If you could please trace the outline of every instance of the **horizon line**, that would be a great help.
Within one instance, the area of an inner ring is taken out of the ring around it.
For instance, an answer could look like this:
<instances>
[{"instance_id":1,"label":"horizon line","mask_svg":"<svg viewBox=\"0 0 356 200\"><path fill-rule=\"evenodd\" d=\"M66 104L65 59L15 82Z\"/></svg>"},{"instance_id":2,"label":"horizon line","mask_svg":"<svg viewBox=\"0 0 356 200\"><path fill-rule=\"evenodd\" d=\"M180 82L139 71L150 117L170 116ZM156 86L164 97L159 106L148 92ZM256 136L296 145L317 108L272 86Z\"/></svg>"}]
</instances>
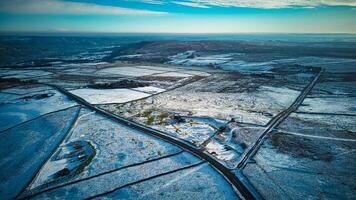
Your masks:
<instances>
[{"instance_id":1,"label":"horizon line","mask_svg":"<svg viewBox=\"0 0 356 200\"><path fill-rule=\"evenodd\" d=\"M356 35L356 32L198 32L144 32L93 32L87 31L89 32L83 31L0 31L0 35L5 35L9 34L12 35L19 34L17 35L25 34L23 35L38 34L43 34L54 35L52 34L61 35L68 35L72 34L77 35L77 34L98 35L113 35L117 34L119 35L130 34L145 35L143 34L150 35L157 35L161 34L174 35L230 35L237 34L235 35L250 34L279 34L284 35L282 34L289 35L287 34L300 35Z\"/></svg>"}]
</instances>

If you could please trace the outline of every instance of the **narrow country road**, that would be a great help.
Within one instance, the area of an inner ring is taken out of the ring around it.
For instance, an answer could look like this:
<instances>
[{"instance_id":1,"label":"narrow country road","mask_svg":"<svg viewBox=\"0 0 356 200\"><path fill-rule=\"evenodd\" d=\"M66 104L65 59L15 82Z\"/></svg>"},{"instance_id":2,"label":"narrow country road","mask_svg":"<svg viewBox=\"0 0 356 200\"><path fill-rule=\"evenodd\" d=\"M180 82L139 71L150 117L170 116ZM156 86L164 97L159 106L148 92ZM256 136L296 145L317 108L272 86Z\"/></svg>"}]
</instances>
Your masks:
<instances>
[{"instance_id":1,"label":"narrow country road","mask_svg":"<svg viewBox=\"0 0 356 200\"><path fill-rule=\"evenodd\" d=\"M210 155L206 153L200 149L184 141L166 134L165 133L148 127L135 122L113 114L108 112L93 105L89 103L83 99L73 94L61 87L56 85L48 85L53 87L62 93L66 95L74 100L99 114L108 118L137 130L141 131L144 133L164 141L171 143L171 144L181 148L186 151L207 162L216 170L241 194L244 199L258 199L257 194L248 187L246 187L243 183L233 172L218 161Z\"/></svg>"},{"instance_id":2,"label":"narrow country road","mask_svg":"<svg viewBox=\"0 0 356 200\"><path fill-rule=\"evenodd\" d=\"M267 137L275 127L276 127L287 118L290 114L298 109L298 108L302 103L306 97L313 88L321 75L323 71L320 68L318 72L309 84L302 90L300 94L293 103L292 105L285 110L281 112L273 118L272 119L267 125L265 129L261 135L258 139L241 160L237 166L238 170L242 170L246 165L248 162L256 153Z\"/></svg>"}]
</instances>

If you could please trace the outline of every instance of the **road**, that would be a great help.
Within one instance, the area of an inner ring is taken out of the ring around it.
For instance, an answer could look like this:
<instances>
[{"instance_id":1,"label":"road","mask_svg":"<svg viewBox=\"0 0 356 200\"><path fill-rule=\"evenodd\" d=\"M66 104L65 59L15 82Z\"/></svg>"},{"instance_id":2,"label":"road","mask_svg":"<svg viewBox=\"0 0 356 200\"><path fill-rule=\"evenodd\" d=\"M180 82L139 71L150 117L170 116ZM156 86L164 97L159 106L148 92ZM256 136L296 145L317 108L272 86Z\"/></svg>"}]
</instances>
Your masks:
<instances>
[{"instance_id":1,"label":"road","mask_svg":"<svg viewBox=\"0 0 356 200\"><path fill-rule=\"evenodd\" d=\"M248 187L229 169L210 155L198 148L189 143L178 138L173 137L165 133L148 127L127 119L121 117L108 112L93 105L89 103L83 99L69 92L63 88L59 86L55 85L48 85L55 88L62 93L66 95L77 102L83 105L99 114L119 123L140 131L146 134L165 141L182 149L190 153L207 162L225 178L234 188L237 192L238 195L245 199L260 199L259 195L251 188Z\"/></svg>"},{"instance_id":2,"label":"road","mask_svg":"<svg viewBox=\"0 0 356 200\"><path fill-rule=\"evenodd\" d=\"M273 129L279 125L282 122L293 112L297 110L311 90L313 89L323 71L320 68L318 72L303 90L302 90L300 94L293 103L292 105L285 110L276 115L272 120L270 120L265 129L261 135L258 139L241 160L238 164L237 166L238 170L242 170L246 165L251 158L255 155L260 147L269 135Z\"/></svg>"},{"instance_id":3,"label":"road","mask_svg":"<svg viewBox=\"0 0 356 200\"><path fill-rule=\"evenodd\" d=\"M186 151L196 156L202 160L207 162L225 178L234 188L239 196L245 199L262 199L260 196L244 177L241 171L250 158L254 156L263 142L267 137L269 133L293 112L298 109L298 108L308 94L312 89L322 73L320 70L314 77L312 81L304 88L298 97L289 108L283 111L273 118L267 125L263 133L237 166L237 172L226 167L202 149L178 138L170 136L165 133L140 124L113 114L97 107L89 103L83 99L71 93L62 87L55 85L49 85L79 103L101 115L119 123L140 131L146 134L165 141Z\"/></svg>"}]
</instances>

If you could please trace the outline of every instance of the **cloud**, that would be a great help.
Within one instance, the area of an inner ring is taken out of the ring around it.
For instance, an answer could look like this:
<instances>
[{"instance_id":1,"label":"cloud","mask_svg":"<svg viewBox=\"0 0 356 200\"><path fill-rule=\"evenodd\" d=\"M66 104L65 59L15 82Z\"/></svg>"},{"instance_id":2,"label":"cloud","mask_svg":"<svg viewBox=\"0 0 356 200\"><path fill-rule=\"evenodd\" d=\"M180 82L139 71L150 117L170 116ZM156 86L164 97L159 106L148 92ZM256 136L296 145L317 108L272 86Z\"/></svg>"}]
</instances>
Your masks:
<instances>
[{"instance_id":1,"label":"cloud","mask_svg":"<svg viewBox=\"0 0 356 200\"><path fill-rule=\"evenodd\" d=\"M232 7L241 7L264 8L281 8L300 7L304 7L311 8L309 7L328 6L352 6L352 7L356 6L356 0L190 0L186 2L201 4L209 6Z\"/></svg>"},{"instance_id":2,"label":"cloud","mask_svg":"<svg viewBox=\"0 0 356 200\"><path fill-rule=\"evenodd\" d=\"M167 4L165 2L158 0L125 0L128 1L137 1L150 4L155 4L160 5Z\"/></svg>"},{"instance_id":3,"label":"cloud","mask_svg":"<svg viewBox=\"0 0 356 200\"><path fill-rule=\"evenodd\" d=\"M13 0L0 0L0 12L4 13L21 14L60 14L83 15L89 14L100 15L157 15L168 14L164 12L159 12L147 10L135 9L125 8L113 6L108 6L100 5L92 3L87 3L75 2L59 0Z\"/></svg>"},{"instance_id":4,"label":"cloud","mask_svg":"<svg viewBox=\"0 0 356 200\"><path fill-rule=\"evenodd\" d=\"M311 8L323 6L347 6L356 7L356 0L193 0L175 1L153 0L126 0L129 1L137 1L147 3L155 4L159 4L164 5L162 4L172 3L186 6L202 8L208 8L212 6L225 7L240 7L261 8L267 9L270 8L291 8L295 7L300 8Z\"/></svg>"},{"instance_id":5,"label":"cloud","mask_svg":"<svg viewBox=\"0 0 356 200\"><path fill-rule=\"evenodd\" d=\"M210 8L204 4L191 2L185 2L173 1L172 3L185 6L200 8Z\"/></svg>"}]
</instances>

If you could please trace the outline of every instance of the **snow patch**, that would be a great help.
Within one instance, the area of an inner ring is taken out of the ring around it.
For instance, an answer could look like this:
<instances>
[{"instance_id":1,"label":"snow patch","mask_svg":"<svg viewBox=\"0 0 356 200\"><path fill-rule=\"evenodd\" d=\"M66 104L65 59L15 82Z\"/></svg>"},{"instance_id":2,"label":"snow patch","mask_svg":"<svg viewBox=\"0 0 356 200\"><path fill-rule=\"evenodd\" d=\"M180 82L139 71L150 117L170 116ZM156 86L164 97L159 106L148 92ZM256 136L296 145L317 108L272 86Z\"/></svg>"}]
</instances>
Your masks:
<instances>
[{"instance_id":1,"label":"snow patch","mask_svg":"<svg viewBox=\"0 0 356 200\"><path fill-rule=\"evenodd\" d=\"M131 90L129 89L107 89L103 90L97 89L90 89L84 88L86 89L79 89L70 91L71 93L80 97L92 104L97 104L118 103L123 103L138 99L139 99L150 96L150 94L145 93Z\"/></svg>"},{"instance_id":2,"label":"snow patch","mask_svg":"<svg viewBox=\"0 0 356 200\"><path fill-rule=\"evenodd\" d=\"M195 75L181 73L177 72L168 72L166 73L156 74L152 76L165 77L190 77Z\"/></svg>"},{"instance_id":3,"label":"snow patch","mask_svg":"<svg viewBox=\"0 0 356 200\"><path fill-rule=\"evenodd\" d=\"M139 68L131 67L116 67L112 68L107 68L99 71L98 73L102 74L111 75L131 76L137 77L141 76L145 76L150 75L157 73L161 73L161 71L154 70L148 69Z\"/></svg>"},{"instance_id":4,"label":"snow patch","mask_svg":"<svg viewBox=\"0 0 356 200\"><path fill-rule=\"evenodd\" d=\"M145 87L131 88L134 90L147 93L152 94L156 94L162 92L166 91L165 90L157 87L151 86L147 86Z\"/></svg>"}]
</instances>

